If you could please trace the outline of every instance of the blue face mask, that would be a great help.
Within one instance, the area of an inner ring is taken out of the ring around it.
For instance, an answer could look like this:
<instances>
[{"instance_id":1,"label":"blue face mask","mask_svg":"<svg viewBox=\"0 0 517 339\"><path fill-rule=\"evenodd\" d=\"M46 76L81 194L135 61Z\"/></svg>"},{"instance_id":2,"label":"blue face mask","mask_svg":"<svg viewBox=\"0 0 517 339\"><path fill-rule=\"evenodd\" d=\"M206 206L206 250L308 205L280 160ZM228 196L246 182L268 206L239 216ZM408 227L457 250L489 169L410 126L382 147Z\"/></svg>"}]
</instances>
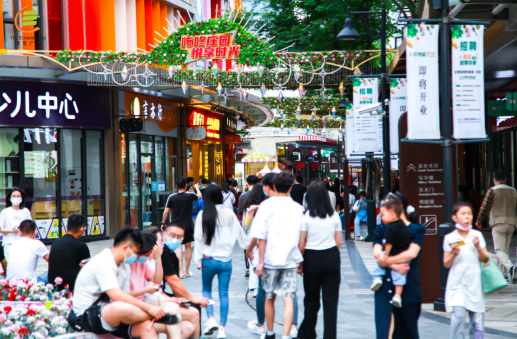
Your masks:
<instances>
[{"instance_id":1,"label":"blue face mask","mask_svg":"<svg viewBox=\"0 0 517 339\"><path fill-rule=\"evenodd\" d=\"M137 261L137 255L135 254L130 250L130 254L131 253L129 257L126 257L124 252L124 263L129 265Z\"/></svg>"},{"instance_id":2,"label":"blue face mask","mask_svg":"<svg viewBox=\"0 0 517 339\"><path fill-rule=\"evenodd\" d=\"M137 260L138 263L142 263L142 264L147 262L149 259L149 257L140 256Z\"/></svg>"},{"instance_id":3,"label":"blue face mask","mask_svg":"<svg viewBox=\"0 0 517 339\"><path fill-rule=\"evenodd\" d=\"M172 251L174 251L181 246L181 241L177 240L179 239L171 238L167 238L166 242L165 240L165 245Z\"/></svg>"},{"instance_id":4,"label":"blue face mask","mask_svg":"<svg viewBox=\"0 0 517 339\"><path fill-rule=\"evenodd\" d=\"M263 189L263 191L266 197L270 197L269 196L265 189Z\"/></svg>"}]
</instances>

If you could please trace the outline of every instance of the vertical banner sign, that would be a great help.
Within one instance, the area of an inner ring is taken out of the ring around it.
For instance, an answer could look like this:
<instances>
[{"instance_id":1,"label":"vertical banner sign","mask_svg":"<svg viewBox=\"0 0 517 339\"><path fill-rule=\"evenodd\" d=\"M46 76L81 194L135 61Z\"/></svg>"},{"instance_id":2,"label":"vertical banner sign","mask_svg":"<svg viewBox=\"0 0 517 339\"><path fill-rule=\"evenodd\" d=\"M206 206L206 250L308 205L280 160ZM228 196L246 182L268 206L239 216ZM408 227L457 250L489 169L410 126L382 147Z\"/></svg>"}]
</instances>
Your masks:
<instances>
[{"instance_id":1,"label":"vertical banner sign","mask_svg":"<svg viewBox=\"0 0 517 339\"><path fill-rule=\"evenodd\" d=\"M392 78L390 81L390 95L389 112L390 134L390 146L391 152L395 153L399 153L399 119L403 113L407 112L407 82L405 78Z\"/></svg>"},{"instance_id":2,"label":"vertical banner sign","mask_svg":"<svg viewBox=\"0 0 517 339\"><path fill-rule=\"evenodd\" d=\"M354 115L352 119L354 124L353 129L354 139L353 153L378 152L379 150L379 119L378 115L362 114L363 115L358 114L358 109L364 106L373 104L378 102L378 79L374 78L353 79L353 97Z\"/></svg>"},{"instance_id":3,"label":"vertical banner sign","mask_svg":"<svg viewBox=\"0 0 517 339\"><path fill-rule=\"evenodd\" d=\"M407 44L407 81L408 123L408 139L440 139L439 99L438 66L438 47L439 25L413 24L408 24L405 33Z\"/></svg>"},{"instance_id":4,"label":"vertical banner sign","mask_svg":"<svg viewBox=\"0 0 517 339\"><path fill-rule=\"evenodd\" d=\"M484 61L483 26L471 25L452 25L452 70L453 76L452 80L453 92L453 138L460 139L486 138L485 123L484 84Z\"/></svg>"}]
</instances>

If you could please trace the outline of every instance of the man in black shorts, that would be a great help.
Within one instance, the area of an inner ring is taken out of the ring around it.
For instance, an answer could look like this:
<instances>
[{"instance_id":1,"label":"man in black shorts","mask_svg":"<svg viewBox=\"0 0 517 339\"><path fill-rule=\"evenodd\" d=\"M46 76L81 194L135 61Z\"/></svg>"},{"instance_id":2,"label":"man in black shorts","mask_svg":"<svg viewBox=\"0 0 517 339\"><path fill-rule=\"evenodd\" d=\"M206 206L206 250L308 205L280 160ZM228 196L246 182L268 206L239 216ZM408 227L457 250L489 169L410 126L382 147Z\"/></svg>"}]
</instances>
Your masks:
<instances>
[{"instance_id":1,"label":"man in black shorts","mask_svg":"<svg viewBox=\"0 0 517 339\"><path fill-rule=\"evenodd\" d=\"M185 177L179 177L176 181L176 186L178 193L173 194L168 197L165 210L163 214L162 227L166 225L167 218L169 214L169 210L172 214L172 218L171 223L179 224L184 228L185 232L184 238L182 244L185 244L185 268L183 271L183 259L181 246L176 252L179 260L180 274L180 278L194 276L189 270L192 254L191 244L194 239L194 235L192 217L192 203L202 197L198 184L193 185L196 194L187 191L187 181Z\"/></svg>"}]
</instances>

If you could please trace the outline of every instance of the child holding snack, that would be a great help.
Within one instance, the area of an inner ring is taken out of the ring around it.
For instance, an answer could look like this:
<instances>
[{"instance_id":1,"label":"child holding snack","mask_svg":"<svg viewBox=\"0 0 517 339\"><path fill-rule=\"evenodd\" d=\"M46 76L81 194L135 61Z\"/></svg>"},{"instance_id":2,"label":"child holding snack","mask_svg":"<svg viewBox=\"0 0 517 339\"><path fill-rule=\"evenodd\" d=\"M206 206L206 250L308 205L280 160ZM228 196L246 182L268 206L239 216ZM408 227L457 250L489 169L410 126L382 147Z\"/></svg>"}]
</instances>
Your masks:
<instances>
[{"instance_id":1,"label":"child holding snack","mask_svg":"<svg viewBox=\"0 0 517 339\"><path fill-rule=\"evenodd\" d=\"M387 225L384 237L384 244L385 254L388 256L395 256L405 251L409 248L411 241L411 234L410 230L400 218L403 211L403 207L401 203L395 200L387 200L381 208L382 222ZM403 291L403 287L406 283L406 276L392 269L391 274L395 288L395 294L392 299L394 307L402 308L402 301L401 296ZM373 274L374 280L371 286L371 290L378 291L382 285L382 278L386 273L386 269L377 264Z\"/></svg>"},{"instance_id":2,"label":"child holding snack","mask_svg":"<svg viewBox=\"0 0 517 339\"><path fill-rule=\"evenodd\" d=\"M489 262L485 240L481 232L472 228L473 213L470 204L460 202L454 206L452 219L456 222L456 230L446 235L443 242L444 256L443 260L445 268L450 268L447 281L445 297L446 312L454 312L451 319L450 338L465 338L465 321L467 310L469 313L469 329L470 337L474 338L475 332L483 333L484 329L483 321L485 309L485 303L481 277L480 260L484 263Z\"/></svg>"}]
</instances>

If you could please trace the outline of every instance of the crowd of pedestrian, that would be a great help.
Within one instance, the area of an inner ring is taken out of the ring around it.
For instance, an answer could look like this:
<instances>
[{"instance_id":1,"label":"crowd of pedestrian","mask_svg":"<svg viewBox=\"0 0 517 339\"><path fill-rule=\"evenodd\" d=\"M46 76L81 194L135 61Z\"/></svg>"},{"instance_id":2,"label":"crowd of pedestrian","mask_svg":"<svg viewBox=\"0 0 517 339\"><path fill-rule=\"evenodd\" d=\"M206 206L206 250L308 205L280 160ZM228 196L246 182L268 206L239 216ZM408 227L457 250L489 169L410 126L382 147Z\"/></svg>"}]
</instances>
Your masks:
<instances>
[{"instance_id":1,"label":"crowd of pedestrian","mask_svg":"<svg viewBox=\"0 0 517 339\"><path fill-rule=\"evenodd\" d=\"M67 320L74 330L113 335L120 338L157 338L158 333L165 333L169 339L192 338L215 335L220 339L226 338L230 282L234 268L243 270L249 279L249 296L256 298L255 306L256 318L249 321L248 328L263 339L275 339L275 300L280 297L283 303L282 338L314 339L322 300L323 306L324 339L335 339L337 334L339 291L341 280L341 245L343 237L345 208L349 211L354 224L356 240L363 240L361 224L367 222L367 194L352 184L346 192L342 179L313 180L306 188L302 176L284 172L268 174L261 179L251 174L246 180L247 189L240 191L236 181L229 178L221 187L204 178L201 183L204 187L200 189L193 178L179 177L175 183L177 192L168 197L160 228L154 227L141 231L130 227L122 228L115 237L112 247L91 258L87 245L79 239L85 232L87 221L83 215L74 214L69 217L65 235L53 243L50 252L42 242L36 239L37 227L25 205L25 193L16 187L6 194L6 207L0 214L0 232L4 234L1 255L2 266L8 280L25 279L34 275L39 257L48 262L48 272L34 279L44 282L62 281L58 288L68 288L73 291L73 310ZM418 224L415 210L401 193L387 193L379 205L380 212L374 234L373 255L376 261L371 290L375 292L375 322L378 338L419 338L418 325L422 301L420 286L419 267L426 227ZM452 312L450 338L465 338L465 320L468 314L468 335L472 338L483 338L486 286L484 279L491 279L491 286L499 281L500 271L483 271L493 264L489 258L482 232L472 229L473 209L468 202L460 202L454 206L452 218L456 229L443 238L443 265L449 269L445 297L446 312ZM507 185L504 171L495 171L494 187L487 191L476 224L480 229L485 218L489 217L498 263L510 282L517 280L517 274L508 254L509 243L517 222L517 190ZM201 273L203 297L194 297L182 281L194 275L190 270L191 262ZM304 292L303 322L298 323L298 275L302 276ZM246 267L233 267L234 246L238 243L244 252ZM214 316L213 283L217 276L220 319ZM202 308L207 317L202 327ZM490 290L505 286L501 283Z\"/></svg>"}]
</instances>

